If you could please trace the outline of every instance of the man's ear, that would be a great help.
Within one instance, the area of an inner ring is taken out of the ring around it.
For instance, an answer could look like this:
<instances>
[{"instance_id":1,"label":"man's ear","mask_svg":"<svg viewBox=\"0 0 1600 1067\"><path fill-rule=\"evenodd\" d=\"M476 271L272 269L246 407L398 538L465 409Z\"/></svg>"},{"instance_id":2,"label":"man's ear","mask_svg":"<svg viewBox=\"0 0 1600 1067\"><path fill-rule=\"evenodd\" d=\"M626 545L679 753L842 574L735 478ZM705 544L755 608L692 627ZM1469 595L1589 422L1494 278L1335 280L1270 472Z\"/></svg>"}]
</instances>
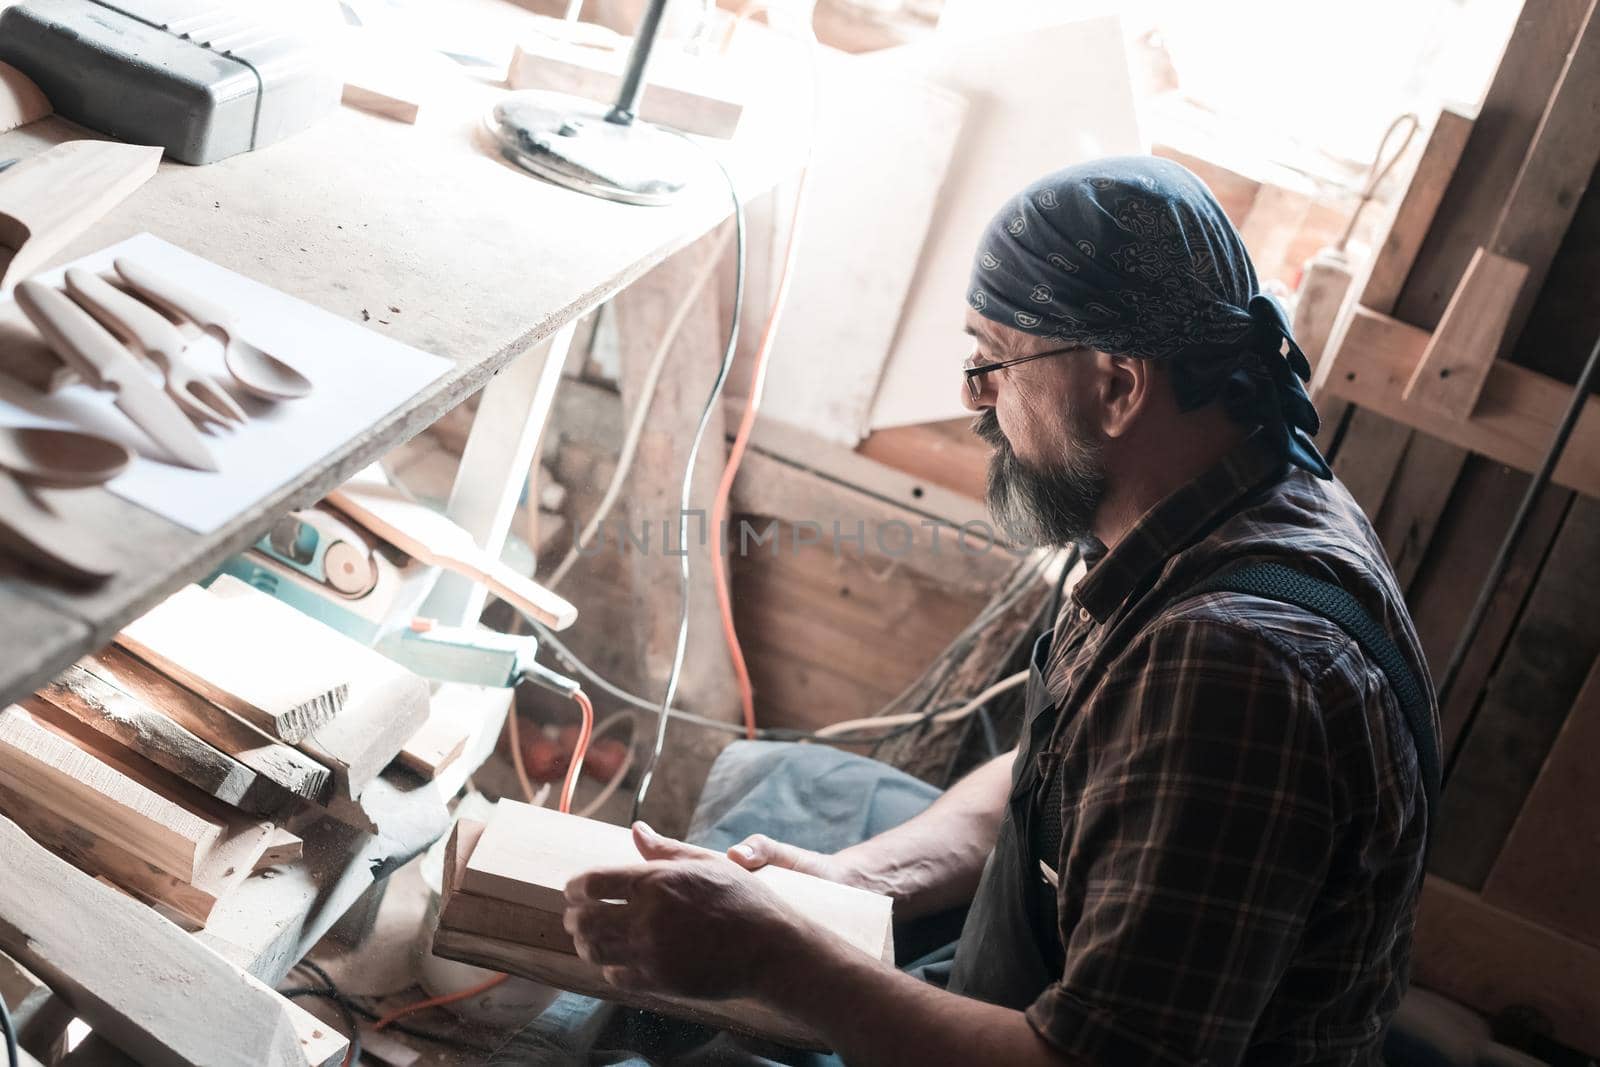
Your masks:
<instances>
[{"instance_id":1,"label":"man's ear","mask_svg":"<svg viewBox=\"0 0 1600 1067\"><path fill-rule=\"evenodd\" d=\"M1150 401L1154 384L1153 368L1147 361L1097 352L1097 365L1100 381L1100 419L1102 433L1109 438L1120 438L1130 432L1145 407Z\"/></svg>"}]
</instances>

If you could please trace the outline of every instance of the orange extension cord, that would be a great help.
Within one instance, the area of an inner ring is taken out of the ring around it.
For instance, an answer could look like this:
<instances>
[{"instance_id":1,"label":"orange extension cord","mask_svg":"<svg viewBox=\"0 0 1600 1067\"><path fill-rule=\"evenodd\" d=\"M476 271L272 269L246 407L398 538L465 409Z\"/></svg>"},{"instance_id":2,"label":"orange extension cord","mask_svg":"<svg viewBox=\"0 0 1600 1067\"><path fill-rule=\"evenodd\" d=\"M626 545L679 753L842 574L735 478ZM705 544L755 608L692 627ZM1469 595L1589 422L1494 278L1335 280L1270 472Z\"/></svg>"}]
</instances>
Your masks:
<instances>
[{"instance_id":1,"label":"orange extension cord","mask_svg":"<svg viewBox=\"0 0 1600 1067\"><path fill-rule=\"evenodd\" d=\"M720 540L711 558L715 589L724 636L736 674L747 738L755 740L756 728L753 687L733 618L726 548L719 537L727 517L732 486L745 453L760 407L770 354L779 320L787 298L797 253L810 170L809 158L798 177L793 217L777 288L754 361L750 391L710 513L710 528Z\"/></svg>"},{"instance_id":2,"label":"orange extension cord","mask_svg":"<svg viewBox=\"0 0 1600 1067\"><path fill-rule=\"evenodd\" d=\"M580 688L570 695L582 711L582 723L560 796L558 810L569 813L573 796L594 728L594 709L587 695ZM445 995L424 999L401 1007L383 1016L374 1023L373 1030L379 1031L401 1018L419 1011L446 1005L470 998L495 987L507 980L508 975L499 974L469 988ZM516 711L513 707L507 721L513 761L527 801L533 802L533 791L522 763Z\"/></svg>"}]
</instances>

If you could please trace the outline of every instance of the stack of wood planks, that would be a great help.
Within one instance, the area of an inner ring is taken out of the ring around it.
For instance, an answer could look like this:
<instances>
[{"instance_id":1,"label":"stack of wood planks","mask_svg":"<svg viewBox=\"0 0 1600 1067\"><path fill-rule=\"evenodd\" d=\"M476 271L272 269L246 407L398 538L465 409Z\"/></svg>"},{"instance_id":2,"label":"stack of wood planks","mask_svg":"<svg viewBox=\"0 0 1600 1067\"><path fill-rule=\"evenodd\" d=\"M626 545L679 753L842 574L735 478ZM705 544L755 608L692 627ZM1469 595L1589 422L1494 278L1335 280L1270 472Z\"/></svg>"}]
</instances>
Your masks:
<instances>
[{"instance_id":1,"label":"stack of wood planks","mask_svg":"<svg viewBox=\"0 0 1600 1067\"><path fill-rule=\"evenodd\" d=\"M628 829L502 799L487 825L464 819L458 822L446 853L443 903L433 949L437 955L528 977L563 988L765 1037L800 1047L821 1047L815 1034L752 1000L700 1001L620 990L603 980L598 967L580 960L562 923L566 882L587 871L642 863ZM891 898L779 868L766 868L754 874L806 919L829 930L862 952L893 965ZM707 850L710 862L732 862Z\"/></svg>"},{"instance_id":2,"label":"stack of wood planks","mask_svg":"<svg viewBox=\"0 0 1600 1067\"><path fill-rule=\"evenodd\" d=\"M0 901L0 949L62 991L75 1010L116 1042L120 1028L138 1045L150 1037L128 1024L126 1003L95 1018L96 994L75 988L87 975L58 956L92 941L53 929L29 902L99 928L93 908L135 909L157 955L165 939L205 929L219 903L259 871L301 860L306 829L328 815L363 830L360 800L382 771L394 761L430 778L462 746L446 744L429 718L429 684L382 655L240 581L222 576L207 589L189 585L125 628L112 645L84 658L29 698L0 710L0 831L7 859L6 898ZM318 1063L337 1058L323 1039L306 1044L295 1038L306 1014L280 1000L272 1022L260 1021L264 1060L245 1050L240 1062ZM218 957L216 962L237 978L242 997L269 1005L280 998ZM62 905L75 895L83 897L84 911ZM401 758L415 737L421 745L410 759ZM17 864L39 870L21 878Z\"/></svg>"}]
</instances>

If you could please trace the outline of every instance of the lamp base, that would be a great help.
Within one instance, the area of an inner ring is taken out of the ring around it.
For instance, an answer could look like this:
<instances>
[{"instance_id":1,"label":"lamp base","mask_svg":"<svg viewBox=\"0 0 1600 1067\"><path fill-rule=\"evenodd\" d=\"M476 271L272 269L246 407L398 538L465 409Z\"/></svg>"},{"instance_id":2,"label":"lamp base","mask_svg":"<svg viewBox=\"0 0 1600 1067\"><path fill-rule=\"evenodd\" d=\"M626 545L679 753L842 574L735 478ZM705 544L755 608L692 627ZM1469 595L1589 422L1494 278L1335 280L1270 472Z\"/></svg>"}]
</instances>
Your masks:
<instances>
[{"instance_id":1,"label":"lamp base","mask_svg":"<svg viewBox=\"0 0 1600 1067\"><path fill-rule=\"evenodd\" d=\"M485 118L485 125L506 157L519 166L558 185L596 197L633 204L662 205L675 201L688 185L697 167L704 165L695 146L681 136L637 120L625 125L606 120L610 107L558 92L530 90L512 93L496 103Z\"/></svg>"}]
</instances>

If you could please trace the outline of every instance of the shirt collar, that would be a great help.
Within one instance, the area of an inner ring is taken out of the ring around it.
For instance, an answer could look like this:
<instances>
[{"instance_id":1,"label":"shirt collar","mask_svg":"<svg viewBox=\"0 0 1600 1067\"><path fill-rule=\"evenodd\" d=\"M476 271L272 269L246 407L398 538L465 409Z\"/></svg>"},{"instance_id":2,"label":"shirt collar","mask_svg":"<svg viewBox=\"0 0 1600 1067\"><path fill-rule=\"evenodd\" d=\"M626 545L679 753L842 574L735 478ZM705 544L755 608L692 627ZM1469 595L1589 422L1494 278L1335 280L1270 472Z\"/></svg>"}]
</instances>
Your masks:
<instances>
[{"instance_id":1,"label":"shirt collar","mask_svg":"<svg viewBox=\"0 0 1600 1067\"><path fill-rule=\"evenodd\" d=\"M1177 490L1146 512L1116 547L1098 556L1091 550L1085 553L1091 567L1073 591L1072 597L1101 624L1112 615L1143 580L1232 509L1239 500L1266 481L1282 476L1286 468L1284 456L1258 430L1209 470Z\"/></svg>"}]
</instances>

